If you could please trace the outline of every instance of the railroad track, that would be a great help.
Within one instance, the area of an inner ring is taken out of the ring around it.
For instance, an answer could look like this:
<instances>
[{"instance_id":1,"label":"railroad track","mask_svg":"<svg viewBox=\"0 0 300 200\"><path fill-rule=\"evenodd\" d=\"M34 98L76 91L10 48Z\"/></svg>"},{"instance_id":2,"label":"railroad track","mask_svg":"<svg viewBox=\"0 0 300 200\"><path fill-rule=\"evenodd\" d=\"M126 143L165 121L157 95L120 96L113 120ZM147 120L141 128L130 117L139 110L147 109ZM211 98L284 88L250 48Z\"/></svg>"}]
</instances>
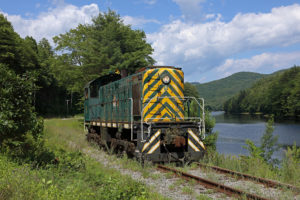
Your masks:
<instances>
[{"instance_id":1,"label":"railroad track","mask_svg":"<svg viewBox=\"0 0 300 200\"><path fill-rule=\"evenodd\" d=\"M179 170L162 165L158 165L157 168L162 171L168 172L172 172L173 173L177 176L184 179L189 180L194 180L207 188L213 189L220 192L224 193L230 196L245 197L248 199L263 200L268 200L267 198L261 197L257 195L248 193L244 191L227 186L201 177L195 176Z\"/></svg>"},{"instance_id":2,"label":"railroad track","mask_svg":"<svg viewBox=\"0 0 300 200\"><path fill-rule=\"evenodd\" d=\"M261 183L269 187L271 187L278 188L276 187L282 188L286 188L298 193L300 192L300 188L294 186L289 184L282 183L272 180L264 178L256 177L251 175L238 172L223 168L215 166L211 166L200 163L198 163L196 164L202 168L212 169L213 170L220 173L227 174L244 179L259 182L257 183Z\"/></svg>"}]
</instances>

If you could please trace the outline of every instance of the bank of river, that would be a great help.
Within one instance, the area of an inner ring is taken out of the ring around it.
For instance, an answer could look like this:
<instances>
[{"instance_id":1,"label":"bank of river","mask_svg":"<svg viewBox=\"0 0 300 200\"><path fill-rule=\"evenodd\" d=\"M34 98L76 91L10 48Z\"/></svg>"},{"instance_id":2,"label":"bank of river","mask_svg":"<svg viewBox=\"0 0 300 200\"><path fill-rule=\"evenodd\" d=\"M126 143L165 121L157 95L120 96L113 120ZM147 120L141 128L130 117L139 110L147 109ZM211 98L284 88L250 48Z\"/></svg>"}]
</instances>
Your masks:
<instances>
[{"instance_id":1,"label":"bank of river","mask_svg":"<svg viewBox=\"0 0 300 200\"><path fill-rule=\"evenodd\" d=\"M261 136L264 134L265 129L266 119L259 115L234 115L226 114L221 111L216 112L212 112L212 114L216 119L216 124L213 131L219 131L219 136L217 142L217 151L224 154L231 155L247 155L247 151L242 147L245 146L245 140L248 139L253 140L255 144L259 145ZM285 146L293 145L294 142L296 142L297 146L300 146L300 122L294 121L282 121L278 122L275 122L275 126L274 135L279 135L278 143ZM282 150L275 154L275 157L282 158L284 149L280 149Z\"/></svg>"}]
</instances>

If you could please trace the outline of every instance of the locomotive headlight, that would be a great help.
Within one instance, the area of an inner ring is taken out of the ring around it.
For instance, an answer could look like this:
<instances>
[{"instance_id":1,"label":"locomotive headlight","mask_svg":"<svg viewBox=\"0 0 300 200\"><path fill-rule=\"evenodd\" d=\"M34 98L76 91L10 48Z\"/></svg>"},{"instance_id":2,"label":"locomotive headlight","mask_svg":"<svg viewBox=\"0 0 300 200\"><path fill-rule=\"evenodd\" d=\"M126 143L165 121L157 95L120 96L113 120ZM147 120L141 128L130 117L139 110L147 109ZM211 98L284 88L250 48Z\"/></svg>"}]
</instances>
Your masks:
<instances>
[{"instance_id":1,"label":"locomotive headlight","mask_svg":"<svg viewBox=\"0 0 300 200\"><path fill-rule=\"evenodd\" d=\"M162 82L165 84L169 84L170 82L170 77L167 75L166 75L162 78Z\"/></svg>"}]
</instances>

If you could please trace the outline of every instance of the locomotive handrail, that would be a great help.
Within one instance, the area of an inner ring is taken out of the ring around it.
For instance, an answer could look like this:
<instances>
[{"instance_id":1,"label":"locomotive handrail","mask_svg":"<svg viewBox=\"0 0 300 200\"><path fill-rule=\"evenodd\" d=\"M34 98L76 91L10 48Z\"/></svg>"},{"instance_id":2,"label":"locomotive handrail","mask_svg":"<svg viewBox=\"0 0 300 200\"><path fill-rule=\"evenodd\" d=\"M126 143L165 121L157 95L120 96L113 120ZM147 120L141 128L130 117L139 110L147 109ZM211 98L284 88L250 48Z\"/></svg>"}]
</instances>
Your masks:
<instances>
[{"instance_id":1,"label":"locomotive handrail","mask_svg":"<svg viewBox=\"0 0 300 200\"><path fill-rule=\"evenodd\" d=\"M202 110L202 119L203 117L202 122L202 131L200 128L199 130L202 136L202 140L206 139L205 138L205 117L204 102L204 98L197 98L201 100L202 100L202 107L203 105Z\"/></svg>"},{"instance_id":2,"label":"locomotive handrail","mask_svg":"<svg viewBox=\"0 0 300 200\"><path fill-rule=\"evenodd\" d=\"M195 119L195 120L199 119L199 131L202 136L202 139L206 138L205 137L205 125L204 121L205 117L204 106L204 99L202 98L198 98L187 96L189 97L175 96L165 96L161 97L155 96L157 97L154 97L146 99L143 100L142 104L145 104L146 102L146 106L143 106L143 108L141 112L141 130L142 142L145 142L144 137L144 131L143 126L144 122L144 118L143 114L146 107L148 107L149 103L151 103L151 101L156 99L157 102L159 100L157 99L172 98L176 98L180 100L191 99L195 100L195 101L198 105L201 110L202 108L202 119L201 116L197 117L186 117L182 118L180 117L176 119L191 120ZM168 118L148 118L146 122L145 120L145 123L151 126L152 125L148 123L149 119L151 120L158 119L170 119ZM202 101L202 105L201 105L197 99L201 100ZM148 128L148 135L150 135L150 130Z\"/></svg>"},{"instance_id":3,"label":"locomotive handrail","mask_svg":"<svg viewBox=\"0 0 300 200\"><path fill-rule=\"evenodd\" d=\"M129 99L131 102L131 142L133 139L133 98L129 98Z\"/></svg>"}]
</instances>

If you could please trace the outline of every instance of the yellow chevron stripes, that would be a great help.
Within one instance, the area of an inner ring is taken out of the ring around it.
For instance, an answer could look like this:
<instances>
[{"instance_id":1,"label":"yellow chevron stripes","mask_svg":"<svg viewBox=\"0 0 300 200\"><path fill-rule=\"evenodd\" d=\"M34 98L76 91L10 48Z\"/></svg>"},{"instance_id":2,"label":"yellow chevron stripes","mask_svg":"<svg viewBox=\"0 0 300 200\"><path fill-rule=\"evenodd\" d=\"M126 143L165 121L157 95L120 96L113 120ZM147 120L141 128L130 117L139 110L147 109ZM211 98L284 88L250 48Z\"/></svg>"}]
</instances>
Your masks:
<instances>
[{"instance_id":1,"label":"yellow chevron stripes","mask_svg":"<svg viewBox=\"0 0 300 200\"><path fill-rule=\"evenodd\" d=\"M144 150L147 149L150 144L161 134L161 130L159 129L150 139L149 141L144 144L142 151L142 152L146 151Z\"/></svg>"},{"instance_id":2,"label":"yellow chevron stripes","mask_svg":"<svg viewBox=\"0 0 300 200\"><path fill-rule=\"evenodd\" d=\"M147 119L154 118L161 118L167 114L174 119L176 118L176 121L181 120L184 118L183 112L179 111L178 106L184 107L183 106L181 102L181 105L175 105L171 100L167 98L163 98L157 106L153 109L152 110L146 117ZM166 103L172 107L179 117L173 112L169 108L165 108L164 106ZM167 118L163 120L165 121L169 121L172 120ZM163 110L158 114L160 115L155 115L161 109ZM154 119L151 121L160 121L160 119ZM183 108L182 109L183 111Z\"/></svg>"},{"instance_id":3,"label":"yellow chevron stripes","mask_svg":"<svg viewBox=\"0 0 300 200\"><path fill-rule=\"evenodd\" d=\"M160 144L160 139L149 151L147 154L151 154L158 148Z\"/></svg>"},{"instance_id":4,"label":"yellow chevron stripes","mask_svg":"<svg viewBox=\"0 0 300 200\"><path fill-rule=\"evenodd\" d=\"M189 138L188 140L188 144L196 151L200 151L193 143Z\"/></svg>"},{"instance_id":5,"label":"yellow chevron stripes","mask_svg":"<svg viewBox=\"0 0 300 200\"><path fill-rule=\"evenodd\" d=\"M161 85L160 81L159 81L151 88L154 90L149 91L145 94L146 93L142 93L144 94L144 101L143 99L144 104L147 100L151 100L149 98L152 93L153 95L153 91L156 91L154 89L156 89L157 90L160 85ZM155 97L159 95L159 94L158 92L155 96ZM144 91L145 89L147 87L144 87Z\"/></svg>"},{"instance_id":6,"label":"yellow chevron stripes","mask_svg":"<svg viewBox=\"0 0 300 200\"><path fill-rule=\"evenodd\" d=\"M182 101L183 100L177 97L184 97L183 92L184 85L183 82L183 72L180 70L172 68L154 68L146 71L143 77L143 104L144 108L143 113L143 117L144 121L168 121L176 119L176 121L181 121L184 117L184 106ZM162 76L166 75L170 76L171 82L167 85L163 84L161 80ZM165 98L154 98L156 97L167 97ZM173 96L175 98L169 98Z\"/></svg>"},{"instance_id":7,"label":"yellow chevron stripes","mask_svg":"<svg viewBox=\"0 0 300 200\"><path fill-rule=\"evenodd\" d=\"M147 87L144 87L143 89L143 93L145 93L145 91L148 87L148 86L152 85L154 81L158 81L155 85L153 88L157 88L159 84L157 83L161 82L157 80L159 79L159 74L158 72L153 76L151 78L147 83ZM144 76L143 83L144 83L145 78L150 74L150 70L146 72Z\"/></svg>"},{"instance_id":8,"label":"yellow chevron stripes","mask_svg":"<svg viewBox=\"0 0 300 200\"><path fill-rule=\"evenodd\" d=\"M193 137L195 141L197 141L200 146L205 150L205 147L202 141L199 140L199 137L196 136L191 129L188 129L188 133Z\"/></svg>"}]
</instances>

